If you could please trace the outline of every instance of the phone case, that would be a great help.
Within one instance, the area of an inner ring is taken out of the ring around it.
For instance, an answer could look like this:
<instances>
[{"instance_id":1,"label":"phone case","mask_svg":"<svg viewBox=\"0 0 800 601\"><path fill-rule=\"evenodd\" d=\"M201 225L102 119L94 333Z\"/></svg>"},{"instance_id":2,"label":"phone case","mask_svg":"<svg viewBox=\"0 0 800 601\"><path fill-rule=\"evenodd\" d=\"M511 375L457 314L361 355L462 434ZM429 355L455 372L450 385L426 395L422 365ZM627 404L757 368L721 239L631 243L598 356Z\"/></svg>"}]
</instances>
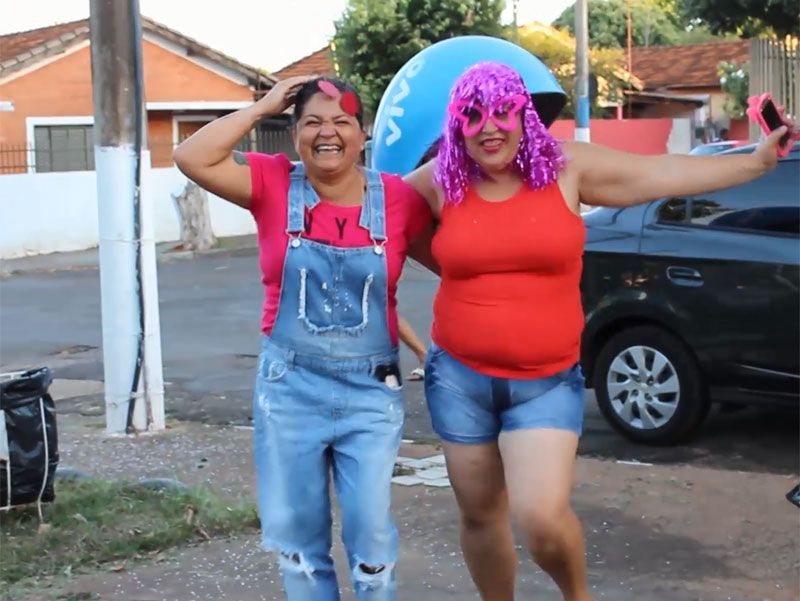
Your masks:
<instances>
[{"instance_id":1,"label":"phone case","mask_svg":"<svg viewBox=\"0 0 800 601\"><path fill-rule=\"evenodd\" d=\"M748 99L748 106L746 113L750 120L758 124L765 133L768 135L772 132L765 121L761 112L762 107L766 101L770 100L774 101L770 93L768 92L760 95L752 96ZM775 104L778 113L782 121L789 129L789 138L784 146L778 145L777 150L778 157L784 157L788 155L796 140L798 132L794 131L794 123L785 118L785 109L779 105Z\"/></svg>"}]
</instances>

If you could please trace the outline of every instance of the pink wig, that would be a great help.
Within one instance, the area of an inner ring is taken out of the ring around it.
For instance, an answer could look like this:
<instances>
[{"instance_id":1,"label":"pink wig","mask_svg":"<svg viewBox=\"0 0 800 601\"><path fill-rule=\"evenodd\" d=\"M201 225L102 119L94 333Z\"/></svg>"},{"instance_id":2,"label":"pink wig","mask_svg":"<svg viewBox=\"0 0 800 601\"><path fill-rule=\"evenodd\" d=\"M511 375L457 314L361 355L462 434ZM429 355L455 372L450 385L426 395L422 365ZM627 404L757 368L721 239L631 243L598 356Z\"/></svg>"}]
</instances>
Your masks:
<instances>
[{"instance_id":1,"label":"pink wig","mask_svg":"<svg viewBox=\"0 0 800 601\"><path fill-rule=\"evenodd\" d=\"M542 189L556 182L559 173L565 165L565 159L559 144L549 133L538 116L531 97L518 73L506 65L495 62L482 62L471 67L455 82L450 95L450 102L466 101L487 106L501 98L516 94L523 94L528 98L521 111L523 131L516 157L513 162L524 182L533 189ZM446 204L459 204L463 199L467 188L475 181L485 177L479 165L468 155L460 122L448 113L441 145L438 149L435 182L443 188Z\"/></svg>"}]
</instances>

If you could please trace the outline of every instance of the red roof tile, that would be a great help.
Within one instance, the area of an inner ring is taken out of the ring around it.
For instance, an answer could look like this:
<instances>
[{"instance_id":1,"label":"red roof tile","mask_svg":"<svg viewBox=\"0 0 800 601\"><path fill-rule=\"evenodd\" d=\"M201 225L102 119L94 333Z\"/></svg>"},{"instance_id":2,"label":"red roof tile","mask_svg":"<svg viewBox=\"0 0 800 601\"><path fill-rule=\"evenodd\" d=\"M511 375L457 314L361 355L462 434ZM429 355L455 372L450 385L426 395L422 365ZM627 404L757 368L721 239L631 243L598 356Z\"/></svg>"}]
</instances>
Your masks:
<instances>
[{"instance_id":1,"label":"red roof tile","mask_svg":"<svg viewBox=\"0 0 800 601\"><path fill-rule=\"evenodd\" d=\"M715 87L719 86L718 66L720 62L734 60L742 64L749 60L749 40L707 43L678 46L666 46L642 48L638 47L633 49L633 73L644 81L646 90L669 88Z\"/></svg>"},{"instance_id":2,"label":"red roof tile","mask_svg":"<svg viewBox=\"0 0 800 601\"><path fill-rule=\"evenodd\" d=\"M85 19L37 29L0 36L0 74L8 73L35 62L47 56L60 53L69 46L89 37L89 20ZM200 55L246 75L251 81L256 79L257 85L270 87L275 82L273 77L203 44L196 40L142 15L142 26L144 30L151 31L188 48L191 53Z\"/></svg>"},{"instance_id":3,"label":"red roof tile","mask_svg":"<svg viewBox=\"0 0 800 601\"><path fill-rule=\"evenodd\" d=\"M16 57L20 54L24 53L53 40L64 34L72 33L77 29L84 27L88 27L89 23L88 19L70 22L32 30L8 34L0 36L0 63Z\"/></svg>"},{"instance_id":4,"label":"red roof tile","mask_svg":"<svg viewBox=\"0 0 800 601\"><path fill-rule=\"evenodd\" d=\"M327 46L291 64L272 74L279 79L285 79L290 77L316 74L321 75L335 75L335 69L330 54L330 48Z\"/></svg>"}]
</instances>

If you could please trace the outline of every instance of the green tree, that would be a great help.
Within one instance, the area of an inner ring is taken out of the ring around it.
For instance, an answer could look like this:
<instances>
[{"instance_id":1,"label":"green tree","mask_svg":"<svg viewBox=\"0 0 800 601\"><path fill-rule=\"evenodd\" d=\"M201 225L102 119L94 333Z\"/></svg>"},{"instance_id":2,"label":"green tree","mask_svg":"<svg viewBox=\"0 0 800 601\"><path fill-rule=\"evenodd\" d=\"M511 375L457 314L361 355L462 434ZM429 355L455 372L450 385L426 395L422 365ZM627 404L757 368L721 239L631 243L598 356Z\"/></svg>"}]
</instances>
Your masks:
<instances>
[{"instance_id":1,"label":"green tree","mask_svg":"<svg viewBox=\"0 0 800 601\"><path fill-rule=\"evenodd\" d=\"M681 4L680 8L686 18L703 23L714 33L734 33L746 38L762 35L776 34L782 37L788 35L800 35L800 4L795 0L680 0Z\"/></svg>"},{"instance_id":2,"label":"green tree","mask_svg":"<svg viewBox=\"0 0 800 601\"><path fill-rule=\"evenodd\" d=\"M723 90L727 95L724 110L729 117L735 118L744 117L748 105L749 89L749 73L747 64L740 64L734 60L730 62L721 62L718 67L718 71L720 78L720 84Z\"/></svg>"},{"instance_id":3,"label":"green tree","mask_svg":"<svg viewBox=\"0 0 800 601\"><path fill-rule=\"evenodd\" d=\"M680 14L675 11L674 3L669 0L631 0L632 27L632 37L634 46L669 45L680 43L683 31ZM589 42L590 46L608 48L625 48L627 44L627 0L588 0ZM575 9L574 4L564 11L552 24L556 27L567 30L574 36Z\"/></svg>"},{"instance_id":4,"label":"green tree","mask_svg":"<svg viewBox=\"0 0 800 601\"><path fill-rule=\"evenodd\" d=\"M561 118L569 118L574 116L573 92L575 81L575 48L573 44L558 37L541 32L532 32L522 38L519 45L535 55L551 69L562 88L568 93L568 102L561 114ZM624 68L625 60L623 50L616 48L591 48L589 53L590 71L598 79L598 101L615 104L622 102L622 90L630 88ZM592 107L592 116L601 116L603 111L601 106L596 102Z\"/></svg>"},{"instance_id":5,"label":"green tree","mask_svg":"<svg viewBox=\"0 0 800 601\"><path fill-rule=\"evenodd\" d=\"M351 0L336 25L336 33L334 38L335 54L342 77L354 84L362 94L367 109L373 111L395 73L419 51L436 42L453 37L471 34L499 36L503 34L500 18L504 5L504 0Z\"/></svg>"}]
</instances>

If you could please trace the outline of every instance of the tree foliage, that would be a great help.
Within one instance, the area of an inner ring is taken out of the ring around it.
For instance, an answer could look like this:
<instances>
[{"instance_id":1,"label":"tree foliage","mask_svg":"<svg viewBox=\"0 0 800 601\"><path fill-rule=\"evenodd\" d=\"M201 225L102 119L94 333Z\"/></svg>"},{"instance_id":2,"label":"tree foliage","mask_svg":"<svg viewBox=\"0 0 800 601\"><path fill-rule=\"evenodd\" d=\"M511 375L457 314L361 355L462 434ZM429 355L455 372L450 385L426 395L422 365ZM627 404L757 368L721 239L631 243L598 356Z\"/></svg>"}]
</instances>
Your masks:
<instances>
[{"instance_id":1,"label":"tree foliage","mask_svg":"<svg viewBox=\"0 0 800 601\"><path fill-rule=\"evenodd\" d=\"M375 110L384 91L396 72L419 51L436 42L453 37L472 34L499 36L504 32L499 20L505 4L502 0L351 0L336 25L336 33L334 38L335 56L342 76L358 88L368 110Z\"/></svg>"},{"instance_id":2,"label":"tree foliage","mask_svg":"<svg viewBox=\"0 0 800 601\"><path fill-rule=\"evenodd\" d=\"M698 19L691 19L684 9L684 0L631 0L632 40L634 46L645 46L687 44L715 41L726 38L725 32L720 31L712 32L706 23ZM627 0L589 0L588 7L590 45L595 47L618 48L627 48ZM574 4L565 10L552 25L567 30L574 35ZM727 37L737 37L730 33Z\"/></svg>"},{"instance_id":3,"label":"tree foliage","mask_svg":"<svg viewBox=\"0 0 800 601\"><path fill-rule=\"evenodd\" d=\"M748 105L749 89L749 70L747 64L742 65L735 61L729 62L721 62L718 67L721 88L727 94L724 109L728 117L737 118L744 117Z\"/></svg>"},{"instance_id":4,"label":"tree foliage","mask_svg":"<svg viewBox=\"0 0 800 601\"><path fill-rule=\"evenodd\" d=\"M680 0L680 9L686 18L702 22L714 33L734 33L746 38L774 34L782 37L788 35L800 35L800 4L795 0Z\"/></svg>"},{"instance_id":5,"label":"tree foliage","mask_svg":"<svg viewBox=\"0 0 800 601\"><path fill-rule=\"evenodd\" d=\"M532 32L520 39L520 45L535 55L550 68L568 96L568 102L561 114L562 118L574 117L573 91L575 83L575 46L571 43L566 43L562 38L542 32ZM589 54L590 72L598 79L598 99L600 103L594 103L592 110L593 116L599 116L602 111L601 104L616 104L622 101L622 91L629 87L624 70L625 59L623 51L617 48L591 48Z\"/></svg>"},{"instance_id":6,"label":"tree foliage","mask_svg":"<svg viewBox=\"0 0 800 601\"><path fill-rule=\"evenodd\" d=\"M632 37L634 46L669 45L680 43L682 30L679 16L670 2L655 0L631 0L632 26ZM589 43L592 47L615 48L625 48L627 44L627 0L588 0ZM568 30L574 36L575 4L569 7L554 21L553 26Z\"/></svg>"}]
</instances>

